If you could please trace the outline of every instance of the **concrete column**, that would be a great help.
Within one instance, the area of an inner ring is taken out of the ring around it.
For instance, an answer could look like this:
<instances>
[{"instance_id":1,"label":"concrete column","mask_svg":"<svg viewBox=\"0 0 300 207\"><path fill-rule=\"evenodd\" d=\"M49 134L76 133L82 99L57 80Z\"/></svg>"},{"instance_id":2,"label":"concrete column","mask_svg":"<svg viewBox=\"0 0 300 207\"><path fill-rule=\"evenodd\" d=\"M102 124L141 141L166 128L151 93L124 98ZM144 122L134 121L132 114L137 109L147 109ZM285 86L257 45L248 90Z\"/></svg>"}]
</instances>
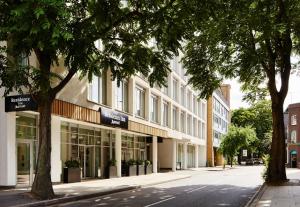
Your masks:
<instances>
[{"instance_id":1,"label":"concrete column","mask_svg":"<svg viewBox=\"0 0 300 207\"><path fill-rule=\"evenodd\" d=\"M173 144L172 149L173 150L172 153L173 151L172 158L172 171L176 171L176 167L177 155L176 157L177 153L177 143L176 139L173 139L172 142L172 146Z\"/></svg>"},{"instance_id":2,"label":"concrete column","mask_svg":"<svg viewBox=\"0 0 300 207\"><path fill-rule=\"evenodd\" d=\"M6 113L5 110L4 98L2 96L2 92L0 92L0 148L0 186L15 186L17 181L16 180L16 173L17 175L16 168L17 164L16 163L16 114L15 112L10 112Z\"/></svg>"},{"instance_id":3,"label":"concrete column","mask_svg":"<svg viewBox=\"0 0 300 207\"><path fill-rule=\"evenodd\" d=\"M52 148L51 155L51 178L52 182L60 182L61 180L62 169L61 154L61 122L58 116L52 116L51 119L51 144Z\"/></svg>"},{"instance_id":4,"label":"concrete column","mask_svg":"<svg viewBox=\"0 0 300 207\"><path fill-rule=\"evenodd\" d=\"M121 177L121 140L122 142L121 137L122 139L121 134L121 129L116 129L115 134L116 132L115 145L115 155L117 170L117 177Z\"/></svg>"},{"instance_id":5,"label":"concrete column","mask_svg":"<svg viewBox=\"0 0 300 207\"><path fill-rule=\"evenodd\" d=\"M187 147L187 143L184 143L183 146L183 154L184 158L183 169L187 169L188 157Z\"/></svg>"},{"instance_id":6,"label":"concrete column","mask_svg":"<svg viewBox=\"0 0 300 207\"><path fill-rule=\"evenodd\" d=\"M16 131L16 117L14 112L7 114L2 114L2 110L1 109L0 116L0 133L1 131L0 138L0 170L1 168L0 177L0 186L12 186L16 185L16 135L15 137ZM4 110L4 106L3 104L3 108Z\"/></svg>"},{"instance_id":7,"label":"concrete column","mask_svg":"<svg viewBox=\"0 0 300 207\"><path fill-rule=\"evenodd\" d=\"M199 164L199 146L197 145L195 145L195 168L198 168Z\"/></svg>"},{"instance_id":8,"label":"concrete column","mask_svg":"<svg viewBox=\"0 0 300 207\"><path fill-rule=\"evenodd\" d=\"M153 165L153 173L157 173L158 169L156 168L158 168L157 163L158 159L157 158L158 152L157 137L155 136L153 136L152 147L152 153L153 159L152 157Z\"/></svg>"}]
</instances>

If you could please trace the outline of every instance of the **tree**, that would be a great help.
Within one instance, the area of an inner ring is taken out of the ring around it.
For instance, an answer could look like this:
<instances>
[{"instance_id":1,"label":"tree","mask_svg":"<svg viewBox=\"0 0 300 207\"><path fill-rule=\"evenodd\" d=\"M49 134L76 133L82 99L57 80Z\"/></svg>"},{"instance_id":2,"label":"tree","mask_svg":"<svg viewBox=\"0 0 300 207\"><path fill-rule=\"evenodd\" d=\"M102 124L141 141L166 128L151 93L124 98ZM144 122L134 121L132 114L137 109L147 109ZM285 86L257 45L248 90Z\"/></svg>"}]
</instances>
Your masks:
<instances>
[{"instance_id":1,"label":"tree","mask_svg":"<svg viewBox=\"0 0 300 207\"><path fill-rule=\"evenodd\" d=\"M195 6L193 22L198 31L193 33L185 49L185 57L183 61L188 73L191 77L190 82L196 88L202 90L201 96L204 97L212 93L224 78L230 78L237 77L243 85L243 90L253 93L252 97L258 97L266 91L267 89L271 98L272 118L272 127L273 129L269 168L267 181L286 181L285 160L285 139L283 115L283 104L288 91L290 73L292 69L291 56L300 52L300 20L299 16L300 12L300 2L297 0L242 0L240 1L230 0L228 1L212 1L206 6L210 8L211 13L210 17L205 19L201 18L201 12ZM279 81L277 86L276 79Z\"/></svg>"},{"instance_id":2,"label":"tree","mask_svg":"<svg viewBox=\"0 0 300 207\"><path fill-rule=\"evenodd\" d=\"M250 148L257 139L255 132L252 128L248 127L237 127L233 125L229 127L229 130L227 134L223 136L218 150L226 157L227 157L230 163L231 167L232 167L233 158L237 155L239 150L241 149Z\"/></svg>"},{"instance_id":3,"label":"tree","mask_svg":"<svg viewBox=\"0 0 300 207\"><path fill-rule=\"evenodd\" d=\"M231 123L239 127L244 127L249 126L255 129L256 134L258 139L257 140L254 144L257 150L258 155L261 156L264 154L269 154L271 143L270 136L268 136L271 131L272 133L272 119L271 102L268 100L261 100L259 101L254 103L248 108L241 108L234 110L233 110L231 118Z\"/></svg>"},{"instance_id":4,"label":"tree","mask_svg":"<svg viewBox=\"0 0 300 207\"><path fill-rule=\"evenodd\" d=\"M12 91L31 94L38 104L40 117L39 122L39 139L38 156L36 168L36 173L31 192L42 199L50 199L54 197L50 173L51 166L50 162L51 148L51 106L58 92L62 90L74 75L87 76L91 79L93 74L100 75L103 69L109 69L113 72L112 79L117 79L118 83L123 79L139 72L148 78L152 85L155 81L161 86L168 74L169 68L168 59L172 58L173 54L177 54L182 41L186 34L186 27L191 24L187 19L189 13L184 9L184 1L173 0L169 1L149 0L145 1L97 0L84 1L68 0L0 0L0 42L6 42L6 46L1 46L0 57L0 71L1 87L5 87L5 96ZM21 65L18 60L22 56L36 56L37 64ZM65 69L64 73L58 73L52 68L63 61ZM96 48L95 41L101 41L103 48ZM155 44L147 44L153 40Z\"/></svg>"}]
</instances>

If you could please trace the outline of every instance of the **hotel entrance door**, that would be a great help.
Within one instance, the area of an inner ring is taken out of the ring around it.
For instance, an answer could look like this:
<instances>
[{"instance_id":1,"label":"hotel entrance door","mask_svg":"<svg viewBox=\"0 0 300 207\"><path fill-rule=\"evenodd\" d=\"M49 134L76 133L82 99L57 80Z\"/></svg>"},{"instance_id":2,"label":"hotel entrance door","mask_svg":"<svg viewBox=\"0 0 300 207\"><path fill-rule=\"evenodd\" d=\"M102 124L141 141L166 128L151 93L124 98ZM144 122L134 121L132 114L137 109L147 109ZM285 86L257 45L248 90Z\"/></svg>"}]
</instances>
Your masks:
<instances>
[{"instance_id":1,"label":"hotel entrance door","mask_svg":"<svg viewBox=\"0 0 300 207\"><path fill-rule=\"evenodd\" d=\"M35 142L32 140L18 140L17 145L17 185L27 186L31 186L33 182L34 177L35 157L35 151L36 147L35 146Z\"/></svg>"}]
</instances>

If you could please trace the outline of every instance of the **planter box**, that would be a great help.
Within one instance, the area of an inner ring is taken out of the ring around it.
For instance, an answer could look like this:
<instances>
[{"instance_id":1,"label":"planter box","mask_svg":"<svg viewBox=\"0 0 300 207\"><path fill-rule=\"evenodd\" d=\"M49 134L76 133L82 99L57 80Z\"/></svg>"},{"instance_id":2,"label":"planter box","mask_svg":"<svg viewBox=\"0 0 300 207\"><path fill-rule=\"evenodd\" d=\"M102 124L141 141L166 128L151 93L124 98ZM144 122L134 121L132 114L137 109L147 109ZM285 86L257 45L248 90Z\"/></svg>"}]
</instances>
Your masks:
<instances>
[{"instance_id":1,"label":"planter box","mask_svg":"<svg viewBox=\"0 0 300 207\"><path fill-rule=\"evenodd\" d=\"M81 169L79 168L64 168L63 175L63 179L64 183L69 183L80 182L81 180Z\"/></svg>"},{"instance_id":2,"label":"planter box","mask_svg":"<svg viewBox=\"0 0 300 207\"><path fill-rule=\"evenodd\" d=\"M117 176L117 167L115 166L109 166L109 170L108 175L109 178L116 178Z\"/></svg>"},{"instance_id":3,"label":"planter box","mask_svg":"<svg viewBox=\"0 0 300 207\"><path fill-rule=\"evenodd\" d=\"M145 169L145 174L149 174L153 173L152 169L152 165L147 165L149 166L145 166L144 171Z\"/></svg>"},{"instance_id":4,"label":"planter box","mask_svg":"<svg viewBox=\"0 0 300 207\"><path fill-rule=\"evenodd\" d=\"M137 166L135 165L131 166L128 166L127 169L128 169L127 172L127 176L136 176L137 174Z\"/></svg>"},{"instance_id":5,"label":"planter box","mask_svg":"<svg viewBox=\"0 0 300 207\"><path fill-rule=\"evenodd\" d=\"M137 165L137 175L144 175L145 173L145 165Z\"/></svg>"}]
</instances>

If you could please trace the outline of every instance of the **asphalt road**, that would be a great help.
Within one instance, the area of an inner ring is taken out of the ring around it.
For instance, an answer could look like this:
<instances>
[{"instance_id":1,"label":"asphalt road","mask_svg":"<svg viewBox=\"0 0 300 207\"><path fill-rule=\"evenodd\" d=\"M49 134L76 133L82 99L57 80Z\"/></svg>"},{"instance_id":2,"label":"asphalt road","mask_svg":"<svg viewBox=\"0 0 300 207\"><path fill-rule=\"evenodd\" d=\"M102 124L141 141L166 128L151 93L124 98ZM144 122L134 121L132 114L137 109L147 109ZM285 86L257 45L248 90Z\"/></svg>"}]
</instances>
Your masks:
<instances>
[{"instance_id":1,"label":"asphalt road","mask_svg":"<svg viewBox=\"0 0 300 207\"><path fill-rule=\"evenodd\" d=\"M220 206L232 206L236 207L245 206L257 189L263 182L261 175L263 168L262 166L245 166L223 171L217 170L212 170L208 168L202 169L198 171L183 171L184 174L189 173L192 177L185 179L179 180L157 185L147 187L131 191L128 191L95 198L57 205L56 206L64 207L109 206L124 206L135 207L142 206L146 207L155 206L163 206L174 207L178 206L186 207L199 206L203 207Z\"/></svg>"}]
</instances>

